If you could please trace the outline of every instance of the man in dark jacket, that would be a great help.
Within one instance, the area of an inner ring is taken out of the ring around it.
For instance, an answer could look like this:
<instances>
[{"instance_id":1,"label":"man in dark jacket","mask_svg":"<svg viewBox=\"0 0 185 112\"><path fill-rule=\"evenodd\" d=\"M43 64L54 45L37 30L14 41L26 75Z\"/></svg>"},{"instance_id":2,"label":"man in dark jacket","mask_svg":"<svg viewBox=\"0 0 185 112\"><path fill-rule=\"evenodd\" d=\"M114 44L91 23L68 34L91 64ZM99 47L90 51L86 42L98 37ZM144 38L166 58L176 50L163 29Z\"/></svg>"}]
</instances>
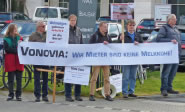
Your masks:
<instances>
[{"instance_id":1,"label":"man in dark jacket","mask_svg":"<svg viewBox=\"0 0 185 112\"><path fill-rule=\"evenodd\" d=\"M101 68L103 68L104 81L104 85L105 97L106 97L105 99L109 101L113 101L113 100L110 96L110 85L109 76L110 70L109 66L94 66L93 68L92 77L90 83L90 95L89 100L91 101L95 101L94 94L97 78ZM107 24L105 22L102 22L99 24L99 28L97 32L95 32L95 35L94 33L89 42L90 43L102 43L107 44L112 41L111 40L108 36L107 33Z\"/></svg>"},{"instance_id":2,"label":"man in dark jacket","mask_svg":"<svg viewBox=\"0 0 185 112\"><path fill-rule=\"evenodd\" d=\"M73 14L69 16L70 27L69 36L69 44L83 44L82 38L82 34L79 27L76 26L77 18L74 14ZM74 102L72 101L74 101L71 96L71 90L72 84L68 83L65 83L65 91L66 101ZM75 100L80 101L84 100L80 97L81 91L81 85L75 84Z\"/></svg>"},{"instance_id":3,"label":"man in dark jacket","mask_svg":"<svg viewBox=\"0 0 185 112\"><path fill-rule=\"evenodd\" d=\"M175 27L176 23L176 16L174 14L170 14L169 16L168 14L167 21L167 25L165 25L161 27L157 36L157 37L156 41L159 42L173 42L174 44L178 44L179 50L179 55L180 57L181 49L181 43L180 34L177 28ZM178 67L178 63L175 63L171 64L164 64L162 69L161 84L161 94L164 96L168 96L168 93L174 94L178 94L179 93L178 91L174 91L172 87L172 83L177 71Z\"/></svg>"}]
</instances>

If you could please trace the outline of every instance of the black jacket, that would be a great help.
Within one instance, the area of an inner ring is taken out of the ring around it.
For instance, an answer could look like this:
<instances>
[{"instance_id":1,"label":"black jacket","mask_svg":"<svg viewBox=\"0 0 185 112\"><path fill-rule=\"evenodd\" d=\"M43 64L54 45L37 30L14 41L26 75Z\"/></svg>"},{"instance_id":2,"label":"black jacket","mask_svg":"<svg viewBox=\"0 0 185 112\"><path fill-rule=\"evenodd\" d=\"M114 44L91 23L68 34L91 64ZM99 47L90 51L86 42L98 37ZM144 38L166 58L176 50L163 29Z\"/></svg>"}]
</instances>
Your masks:
<instances>
[{"instance_id":1,"label":"black jacket","mask_svg":"<svg viewBox=\"0 0 185 112\"><path fill-rule=\"evenodd\" d=\"M124 34L124 43L133 43L132 40L133 39L129 36L127 30ZM136 41L140 43L144 42L143 41L143 40L140 35L140 34L135 32L135 37L134 41ZM119 37L118 42L121 43L123 42L121 41Z\"/></svg>"},{"instance_id":2,"label":"black jacket","mask_svg":"<svg viewBox=\"0 0 185 112\"><path fill-rule=\"evenodd\" d=\"M110 43L112 42L110 37L106 34L106 36L104 36L100 33L99 28L91 37L89 41L89 43L104 43L102 42L106 41Z\"/></svg>"}]
</instances>

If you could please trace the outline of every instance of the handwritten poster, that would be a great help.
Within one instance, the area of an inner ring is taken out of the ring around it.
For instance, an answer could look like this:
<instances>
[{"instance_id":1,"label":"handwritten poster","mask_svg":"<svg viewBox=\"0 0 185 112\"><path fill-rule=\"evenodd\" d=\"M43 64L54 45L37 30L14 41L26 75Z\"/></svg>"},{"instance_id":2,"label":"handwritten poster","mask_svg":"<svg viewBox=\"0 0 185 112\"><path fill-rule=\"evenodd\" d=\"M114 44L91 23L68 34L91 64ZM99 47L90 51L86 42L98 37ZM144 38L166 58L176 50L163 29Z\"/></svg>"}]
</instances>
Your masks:
<instances>
[{"instance_id":1,"label":"handwritten poster","mask_svg":"<svg viewBox=\"0 0 185 112\"><path fill-rule=\"evenodd\" d=\"M47 25L47 36L46 43L53 43L57 44L64 45L68 44L69 34L69 21L64 19L65 20L53 19L49 19Z\"/></svg>"}]
</instances>

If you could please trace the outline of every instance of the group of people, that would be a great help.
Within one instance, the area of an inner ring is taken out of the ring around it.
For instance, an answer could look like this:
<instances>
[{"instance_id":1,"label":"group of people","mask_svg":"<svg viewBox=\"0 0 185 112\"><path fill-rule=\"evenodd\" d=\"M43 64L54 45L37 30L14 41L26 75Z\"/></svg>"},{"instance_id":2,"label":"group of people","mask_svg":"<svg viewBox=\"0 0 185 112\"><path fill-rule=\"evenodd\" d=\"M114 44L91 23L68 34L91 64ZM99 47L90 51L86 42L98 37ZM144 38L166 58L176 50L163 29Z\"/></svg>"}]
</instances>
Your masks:
<instances>
[{"instance_id":1,"label":"group of people","mask_svg":"<svg viewBox=\"0 0 185 112\"><path fill-rule=\"evenodd\" d=\"M5 60L5 72L8 72L8 80L9 92L8 96L7 101L14 100L14 92L13 88L14 80L14 76L16 76L17 87L15 94L17 101L21 101L21 81L22 73L24 69L24 65L20 64L17 53L17 47L19 43L23 40L18 33L16 24L10 24L4 38ZM167 16L167 24L160 28L160 30L156 40L159 42L172 42L179 45L179 55L181 52L181 47L180 34L175 26L176 22L176 17L173 13ZM123 65L121 70L123 75L122 80L122 90L123 98L134 97L138 97L133 93L135 92L136 76L138 65ZM113 101L110 95L110 83L109 79L110 71L110 66L103 66L92 66L92 76L90 82L90 92L89 101L95 101L94 94L96 86L96 82L101 68L103 69L104 82L105 100L109 101ZM35 102L40 102L40 98L42 97L42 100L48 102L48 72L42 72L43 80L42 86L40 82L40 78L41 72L36 69L39 68L43 68L47 70L48 66L38 65L34 65L34 88ZM164 96L168 96L168 93L177 94L180 92L173 90L172 83L177 71L178 63L174 64L164 64L162 71L161 82L161 94ZM121 43L123 39L125 43L132 43L135 45L142 43L142 39L139 34L135 32L135 20L128 20L127 25L127 30L124 35L120 35L118 42ZM82 35L79 27L77 27L77 16L73 14L69 16L69 21L70 25L69 30L69 44L83 44ZM90 44L101 43L107 44L111 43L111 38L107 34L107 23L101 22L98 29L92 36L89 41ZM38 21L36 27L36 32L32 33L32 34L29 38L29 42L46 42L46 38L45 25L43 21ZM72 83L65 83L65 93L66 101L73 102L74 100L72 97ZM74 95L76 101L84 101L81 97L81 85L74 84Z\"/></svg>"}]
</instances>

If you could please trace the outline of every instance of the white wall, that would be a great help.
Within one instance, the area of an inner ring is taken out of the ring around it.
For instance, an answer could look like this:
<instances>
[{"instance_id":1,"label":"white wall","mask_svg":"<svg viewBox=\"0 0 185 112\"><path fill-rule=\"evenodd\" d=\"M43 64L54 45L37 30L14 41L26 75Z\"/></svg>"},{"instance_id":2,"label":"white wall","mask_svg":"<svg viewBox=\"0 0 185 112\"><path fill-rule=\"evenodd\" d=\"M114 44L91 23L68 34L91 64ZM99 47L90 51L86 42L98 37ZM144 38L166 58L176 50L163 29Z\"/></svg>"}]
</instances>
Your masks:
<instances>
[{"instance_id":1,"label":"white wall","mask_svg":"<svg viewBox=\"0 0 185 112\"><path fill-rule=\"evenodd\" d=\"M100 16L109 16L109 0L101 0L100 9Z\"/></svg>"},{"instance_id":2,"label":"white wall","mask_svg":"<svg viewBox=\"0 0 185 112\"><path fill-rule=\"evenodd\" d=\"M31 19L33 17L33 13L34 13L36 7L40 6L44 6L44 0L27 0L26 3L25 14L27 14ZM26 9L27 9L27 10L26 11Z\"/></svg>"},{"instance_id":3,"label":"white wall","mask_svg":"<svg viewBox=\"0 0 185 112\"><path fill-rule=\"evenodd\" d=\"M134 4L135 2L134 17L135 17L136 25L144 18L154 18L155 14L154 16L155 12L155 4L160 4L166 2L163 0L135 0Z\"/></svg>"},{"instance_id":4,"label":"white wall","mask_svg":"<svg viewBox=\"0 0 185 112\"><path fill-rule=\"evenodd\" d=\"M59 0L50 0L49 3L50 6L59 7Z\"/></svg>"},{"instance_id":5,"label":"white wall","mask_svg":"<svg viewBox=\"0 0 185 112\"><path fill-rule=\"evenodd\" d=\"M152 7L151 0L135 0L134 5L135 3L134 13L134 17L136 22L136 26L143 18L151 18L152 16L151 12L152 14L151 7Z\"/></svg>"}]
</instances>

